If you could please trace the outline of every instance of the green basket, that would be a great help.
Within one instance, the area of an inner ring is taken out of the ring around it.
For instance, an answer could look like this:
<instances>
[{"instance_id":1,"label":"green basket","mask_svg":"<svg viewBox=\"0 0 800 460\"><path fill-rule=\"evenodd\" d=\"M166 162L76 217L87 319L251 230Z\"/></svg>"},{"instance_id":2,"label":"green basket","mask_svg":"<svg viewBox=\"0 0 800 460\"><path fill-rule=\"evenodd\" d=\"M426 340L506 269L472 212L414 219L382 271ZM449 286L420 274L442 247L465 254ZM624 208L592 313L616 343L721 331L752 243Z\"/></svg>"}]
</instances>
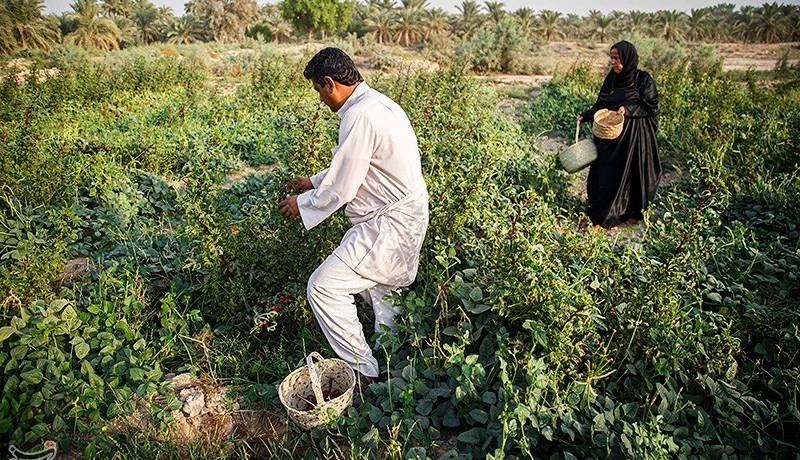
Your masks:
<instances>
[{"instance_id":1,"label":"green basket","mask_svg":"<svg viewBox=\"0 0 800 460\"><path fill-rule=\"evenodd\" d=\"M597 149L592 139L586 139L579 142L580 122L579 120L576 126L575 139L575 143L564 150L559 155L560 163L563 169L569 173L575 173L585 168L597 159Z\"/></svg>"}]
</instances>

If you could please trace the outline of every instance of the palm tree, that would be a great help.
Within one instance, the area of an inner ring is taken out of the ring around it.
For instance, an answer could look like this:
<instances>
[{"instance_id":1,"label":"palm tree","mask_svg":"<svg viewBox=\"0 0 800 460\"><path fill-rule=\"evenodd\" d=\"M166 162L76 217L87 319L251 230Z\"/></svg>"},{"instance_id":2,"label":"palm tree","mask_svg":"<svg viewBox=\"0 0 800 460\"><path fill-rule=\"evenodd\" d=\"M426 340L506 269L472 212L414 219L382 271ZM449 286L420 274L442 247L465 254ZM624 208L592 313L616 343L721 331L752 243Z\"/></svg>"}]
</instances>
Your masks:
<instances>
[{"instance_id":1,"label":"palm tree","mask_svg":"<svg viewBox=\"0 0 800 460\"><path fill-rule=\"evenodd\" d=\"M595 10L590 12L590 18L592 19L591 28L592 26L591 33L592 37L597 39L604 44L614 22L614 19L609 15L605 15Z\"/></svg>"},{"instance_id":2,"label":"palm tree","mask_svg":"<svg viewBox=\"0 0 800 460\"><path fill-rule=\"evenodd\" d=\"M784 34L787 23L786 21L787 17L783 13L782 8L776 3L766 3L757 9L755 15L753 16L748 35L752 36L755 40L770 43L780 41Z\"/></svg>"},{"instance_id":3,"label":"palm tree","mask_svg":"<svg viewBox=\"0 0 800 460\"><path fill-rule=\"evenodd\" d=\"M476 32L480 25L481 19L480 5L474 0L463 0L461 4L456 7L460 14L457 28L462 36L463 37L469 39Z\"/></svg>"},{"instance_id":4,"label":"palm tree","mask_svg":"<svg viewBox=\"0 0 800 460\"><path fill-rule=\"evenodd\" d=\"M379 44L383 44L392 40L395 24L395 12L393 8L381 7L371 7L365 22L365 27L368 32Z\"/></svg>"},{"instance_id":5,"label":"palm tree","mask_svg":"<svg viewBox=\"0 0 800 460\"><path fill-rule=\"evenodd\" d=\"M255 0L191 0L186 5L188 11L195 17L203 20L207 35L216 41L226 42L239 40L244 37L244 33L257 16L258 8Z\"/></svg>"},{"instance_id":6,"label":"palm tree","mask_svg":"<svg viewBox=\"0 0 800 460\"><path fill-rule=\"evenodd\" d=\"M101 10L104 15L109 16L118 16L129 17L133 10L133 5L131 0L103 0L101 6Z\"/></svg>"},{"instance_id":7,"label":"palm tree","mask_svg":"<svg viewBox=\"0 0 800 460\"><path fill-rule=\"evenodd\" d=\"M423 34L420 18L422 10L415 4L409 4L398 10L396 18L396 26L394 40L398 43L404 46L408 46L419 41Z\"/></svg>"},{"instance_id":8,"label":"palm tree","mask_svg":"<svg viewBox=\"0 0 800 460\"><path fill-rule=\"evenodd\" d=\"M671 41L678 41L683 39L687 17L685 13L675 10L663 10L658 13L656 21L658 26L660 29L660 36L666 40Z\"/></svg>"},{"instance_id":9,"label":"palm tree","mask_svg":"<svg viewBox=\"0 0 800 460\"><path fill-rule=\"evenodd\" d=\"M576 14L572 13L568 13L562 22L564 30L569 31L565 35L573 39L577 39L582 37L582 30L586 29L585 25L585 21L581 17Z\"/></svg>"},{"instance_id":10,"label":"palm tree","mask_svg":"<svg viewBox=\"0 0 800 460\"><path fill-rule=\"evenodd\" d=\"M119 49L119 41L121 37L120 31L116 24L109 18L100 17L100 9L95 0L77 0L71 6L74 12L70 15L70 19L76 22L76 29L66 37L67 41L80 46L89 47L89 46L104 50Z\"/></svg>"},{"instance_id":11,"label":"palm tree","mask_svg":"<svg viewBox=\"0 0 800 460\"><path fill-rule=\"evenodd\" d=\"M249 27L245 36L258 38L260 36L262 40L272 40L279 43L287 41L292 38L294 31L291 25L282 17L279 5L268 4L261 7L258 12L259 22ZM370 7L366 5L359 5L359 14L363 14L364 10ZM202 32L197 38L203 40ZM200 22L195 19L196 22Z\"/></svg>"},{"instance_id":12,"label":"palm tree","mask_svg":"<svg viewBox=\"0 0 800 460\"><path fill-rule=\"evenodd\" d=\"M0 4L0 53L10 53L16 46L16 41L12 32L12 23L4 2Z\"/></svg>"},{"instance_id":13,"label":"palm tree","mask_svg":"<svg viewBox=\"0 0 800 460\"><path fill-rule=\"evenodd\" d=\"M410 9L423 10L427 8L427 0L401 0L402 7Z\"/></svg>"},{"instance_id":14,"label":"palm tree","mask_svg":"<svg viewBox=\"0 0 800 460\"><path fill-rule=\"evenodd\" d=\"M789 40L794 41L800 41L800 6L796 6L791 17L788 29L794 33L789 36Z\"/></svg>"},{"instance_id":15,"label":"palm tree","mask_svg":"<svg viewBox=\"0 0 800 460\"><path fill-rule=\"evenodd\" d=\"M489 17L490 22L495 25L498 24L505 14L504 5L503 1L494 1L490 0L485 2L485 7Z\"/></svg>"},{"instance_id":16,"label":"palm tree","mask_svg":"<svg viewBox=\"0 0 800 460\"><path fill-rule=\"evenodd\" d=\"M750 6L746 6L741 8L739 12L735 14L735 22L731 35L737 39L746 42L752 38L751 33L754 28L753 23L755 20L755 8Z\"/></svg>"},{"instance_id":17,"label":"palm tree","mask_svg":"<svg viewBox=\"0 0 800 460\"><path fill-rule=\"evenodd\" d=\"M547 42L550 42L554 36L563 37L563 33L561 31L562 13L550 10L542 10L539 18L540 32L544 35Z\"/></svg>"},{"instance_id":18,"label":"palm tree","mask_svg":"<svg viewBox=\"0 0 800 460\"><path fill-rule=\"evenodd\" d=\"M431 37L438 36L443 36L447 34L449 30L449 16L442 8L431 8L424 11L424 40L428 41Z\"/></svg>"},{"instance_id":19,"label":"palm tree","mask_svg":"<svg viewBox=\"0 0 800 460\"><path fill-rule=\"evenodd\" d=\"M391 10L396 7L395 0L367 0L367 7L386 8Z\"/></svg>"},{"instance_id":20,"label":"palm tree","mask_svg":"<svg viewBox=\"0 0 800 460\"><path fill-rule=\"evenodd\" d=\"M168 42L174 44L188 44L193 43L201 39L202 35L202 28L200 23L191 15L185 15L173 21L171 29L168 34Z\"/></svg>"},{"instance_id":21,"label":"palm tree","mask_svg":"<svg viewBox=\"0 0 800 460\"><path fill-rule=\"evenodd\" d=\"M3 10L0 10L2 21L6 23L2 28L1 47L10 51L18 47L23 48L38 48L47 49L59 39L59 32L54 23L42 15L43 0L5 0Z\"/></svg>"},{"instance_id":22,"label":"palm tree","mask_svg":"<svg viewBox=\"0 0 800 460\"><path fill-rule=\"evenodd\" d=\"M120 31L120 37L119 44L121 48L123 48L135 45L141 44L141 39L139 30L132 20L124 16L115 15L109 17L114 23Z\"/></svg>"},{"instance_id":23,"label":"palm tree","mask_svg":"<svg viewBox=\"0 0 800 460\"><path fill-rule=\"evenodd\" d=\"M616 22L614 23L620 24L624 20L626 15L625 12L618 10L612 10L609 14L609 16Z\"/></svg>"},{"instance_id":24,"label":"palm tree","mask_svg":"<svg viewBox=\"0 0 800 460\"><path fill-rule=\"evenodd\" d=\"M526 38L530 39L536 26L536 17L533 9L526 7L524 7L517 10L513 13L516 18L520 28L526 37Z\"/></svg>"},{"instance_id":25,"label":"palm tree","mask_svg":"<svg viewBox=\"0 0 800 460\"><path fill-rule=\"evenodd\" d=\"M646 29L647 25L649 21L649 14L636 10L629 12L625 20L625 29L628 33L633 34L644 33Z\"/></svg>"},{"instance_id":26,"label":"palm tree","mask_svg":"<svg viewBox=\"0 0 800 460\"><path fill-rule=\"evenodd\" d=\"M159 11L150 0L137 0L133 6L132 12L130 17L138 29L141 40L145 45L153 42L158 31L157 26L157 22L159 19Z\"/></svg>"},{"instance_id":27,"label":"palm tree","mask_svg":"<svg viewBox=\"0 0 800 460\"><path fill-rule=\"evenodd\" d=\"M693 41L699 41L705 39L709 34L708 25L709 27L710 14L707 9L692 9L686 21L688 33L687 34L688 38Z\"/></svg>"}]
</instances>

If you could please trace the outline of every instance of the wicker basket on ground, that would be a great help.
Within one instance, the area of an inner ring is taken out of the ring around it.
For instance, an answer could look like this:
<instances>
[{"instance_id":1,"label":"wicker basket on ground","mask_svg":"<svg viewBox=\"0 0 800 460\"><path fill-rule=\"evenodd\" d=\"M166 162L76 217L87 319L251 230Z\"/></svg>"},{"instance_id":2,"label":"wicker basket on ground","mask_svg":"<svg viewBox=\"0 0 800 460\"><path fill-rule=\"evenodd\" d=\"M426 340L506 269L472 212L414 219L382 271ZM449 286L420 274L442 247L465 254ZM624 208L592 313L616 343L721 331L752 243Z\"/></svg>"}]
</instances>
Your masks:
<instances>
[{"instance_id":1,"label":"wicker basket on ground","mask_svg":"<svg viewBox=\"0 0 800 460\"><path fill-rule=\"evenodd\" d=\"M280 400L287 410L289 417L302 428L309 429L317 427L342 414L352 403L355 384L355 375L353 369L345 362L339 359L324 359L318 352L312 352L306 359L306 366L297 369L288 375L280 384L278 390Z\"/></svg>"},{"instance_id":2,"label":"wicker basket on ground","mask_svg":"<svg viewBox=\"0 0 800 460\"><path fill-rule=\"evenodd\" d=\"M603 139L612 140L618 138L622 132L624 124L624 115L616 111L611 111L606 109L602 109L595 112L592 127L593 134L597 137Z\"/></svg>"}]
</instances>

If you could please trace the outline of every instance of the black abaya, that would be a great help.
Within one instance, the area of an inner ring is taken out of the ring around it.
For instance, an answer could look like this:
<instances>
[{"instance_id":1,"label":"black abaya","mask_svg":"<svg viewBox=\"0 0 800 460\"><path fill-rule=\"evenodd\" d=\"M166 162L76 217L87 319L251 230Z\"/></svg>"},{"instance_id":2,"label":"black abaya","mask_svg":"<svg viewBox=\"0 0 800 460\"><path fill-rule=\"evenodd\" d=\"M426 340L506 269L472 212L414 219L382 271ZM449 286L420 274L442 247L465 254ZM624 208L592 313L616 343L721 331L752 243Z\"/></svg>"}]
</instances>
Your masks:
<instances>
[{"instance_id":1,"label":"black abaya","mask_svg":"<svg viewBox=\"0 0 800 460\"><path fill-rule=\"evenodd\" d=\"M617 110L621 106L626 107L623 131L617 139L607 140L594 137L599 157L590 167L587 183L587 190L589 205L588 214L593 224L611 228L631 218L641 219L643 211L654 197L661 175L661 170L656 139L659 104L655 82L647 72L636 69L638 61L634 46L626 43L630 48L623 47L620 52L625 68L621 75L615 75L612 70L606 78L597 101L592 108L582 114L584 121L591 121L595 112L601 109ZM614 48L621 48L618 43Z\"/></svg>"}]
</instances>

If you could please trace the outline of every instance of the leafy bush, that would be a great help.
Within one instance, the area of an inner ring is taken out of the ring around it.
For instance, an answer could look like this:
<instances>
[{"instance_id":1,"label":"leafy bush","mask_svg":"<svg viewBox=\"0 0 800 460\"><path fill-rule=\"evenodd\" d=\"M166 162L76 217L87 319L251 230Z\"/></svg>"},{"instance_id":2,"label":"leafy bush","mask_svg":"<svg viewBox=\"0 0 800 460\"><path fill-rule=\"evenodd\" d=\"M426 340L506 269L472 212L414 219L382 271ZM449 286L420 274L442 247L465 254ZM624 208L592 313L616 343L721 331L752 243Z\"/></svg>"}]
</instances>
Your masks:
<instances>
[{"instance_id":1,"label":"leafy bush","mask_svg":"<svg viewBox=\"0 0 800 460\"><path fill-rule=\"evenodd\" d=\"M293 429L264 443L267 456L366 456L392 457L461 456L670 457L787 456L797 449L798 334L798 236L798 93L788 88L782 92L679 66L654 72L663 102L659 139L663 157L687 173L661 190L637 241L581 231L587 220L568 193L570 179L533 142L542 131L571 135L575 114L593 101L602 76L580 66L547 84L516 121L496 109L497 97L460 68L400 77L377 74L369 82L406 108L417 133L431 199L431 219L417 282L394 297L405 308L395 335L380 335L378 358L387 371L362 403L326 429L303 434ZM273 386L313 348L331 354L307 307L304 295L306 278L338 242L347 224L340 215L310 233L274 210L290 175L314 173L326 165L337 137L337 117L322 109L296 63L269 52L257 57L239 89L224 92L207 80L207 67L163 58L129 55L116 64L130 82L98 68L69 70L45 83L3 85L0 176L11 199L3 208L2 254L23 248L26 257L0 259L0 287L26 296L6 303L0 334L0 363L5 366L0 414L4 443L33 444L48 432L90 456L106 457L118 452L151 452L167 443L101 429L108 419L131 411L133 402L164 396L157 419L168 424L167 411L177 405L162 384L161 372L191 369L238 385L248 409L281 412ZM495 66L511 65L514 31L481 36ZM89 256L90 273L60 286L49 283L65 257ZM276 320L268 329L253 328L254 318L268 311ZM238 454L258 456L241 439L233 438ZM209 455L176 447L176 456Z\"/></svg>"},{"instance_id":2,"label":"leafy bush","mask_svg":"<svg viewBox=\"0 0 800 460\"><path fill-rule=\"evenodd\" d=\"M664 70L677 67L684 68L688 62L690 68L698 74L712 74L721 72L722 60L716 54L714 47L708 44L700 44L689 46L674 43L658 38L636 34L627 39L635 45L639 54L641 68L652 70Z\"/></svg>"},{"instance_id":3,"label":"leafy bush","mask_svg":"<svg viewBox=\"0 0 800 460\"><path fill-rule=\"evenodd\" d=\"M56 46L50 49L48 55L52 66L60 69L69 70L77 70L91 65L90 63L91 55L85 48L70 44L66 44Z\"/></svg>"},{"instance_id":4,"label":"leafy bush","mask_svg":"<svg viewBox=\"0 0 800 460\"><path fill-rule=\"evenodd\" d=\"M472 39L461 44L456 51L456 56L461 59L477 72L485 72L500 71L516 73L529 73L534 69L526 55L532 51L532 45L514 20L510 17L505 17L493 28L484 28L479 30Z\"/></svg>"}]
</instances>

